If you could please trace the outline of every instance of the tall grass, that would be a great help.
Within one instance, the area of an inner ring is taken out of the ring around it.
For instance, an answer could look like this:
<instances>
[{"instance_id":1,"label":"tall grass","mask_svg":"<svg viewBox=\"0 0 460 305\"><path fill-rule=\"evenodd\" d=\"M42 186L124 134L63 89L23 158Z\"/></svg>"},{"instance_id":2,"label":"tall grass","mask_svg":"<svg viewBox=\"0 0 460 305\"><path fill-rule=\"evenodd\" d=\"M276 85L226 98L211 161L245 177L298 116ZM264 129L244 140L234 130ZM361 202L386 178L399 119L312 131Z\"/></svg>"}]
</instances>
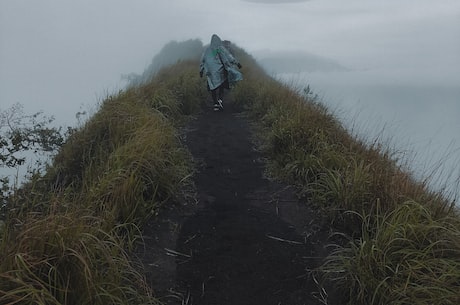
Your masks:
<instances>
[{"instance_id":1,"label":"tall grass","mask_svg":"<svg viewBox=\"0 0 460 305\"><path fill-rule=\"evenodd\" d=\"M198 60L182 61L161 71L149 82L108 97L101 105L100 110L69 138L44 176L36 177L10 198L8 218L0 236L0 303L25 304L156 304L156 300L146 285L139 267L128 254L143 223L164 205L174 200L192 172L187 151L182 147L180 129L189 114L195 113L206 99L207 92L197 73ZM293 89L266 75L252 57L239 48L233 48L242 65L245 79L232 92L236 104L247 111L260 126L262 143L269 158L269 165L272 175L296 185L307 201L325 214L335 232L332 252L318 270L326 281L333 283L345 304L459 304L460 268L460 218L452 200L443 194L430 191L424 181L416 181L410 172L398 165L395 151L375 141L362 142L345 130L331 112L308 92Z\"/></svg>"},{"instance_id":2,"label":"tall grass","mask_svg":"<svg viewBox=\"0 0 460 305\"><path fill-rule=\"evenodd\" d=\"M207 93L198 77L198 61L184 61L162 70L148 83L109 96L101 103L100 108L90 119L71 135L42 176L36 176L9 198L6 224L1 233L0 248L0 304L158 304L151 289L146 283L141 268L129 253L140 235L144 222L156 215L160 207L179 198L183 186L188 183L192 169L188 153L181 143L181 128L188 118L184 115L197 112Z\"/></svg>"},{"instance_id":3,"label":"tall grass","mask_svg":"<svg viewBox=\"0 0 460 305\"><path fill-rule=\"evenodd\" d=\"M273 175L298 186L299 192L315 207L322 210L336 233L333 238L334 249L319 270L325 280L333 283L343 297L341 301L348 304L460 304L458 289L460 285L460 217L455 207L455 201L446 194L431 191L427 186L427 180L417 181L408 169L399 165L398 152L384 145L377 140L363 142L345 130L331 112L312 95L277 82L259 70L255 69L235 91L235 99L252 114L253 118L260 123L265 148L270 157L269 165ZM257 65L251 58L246 57L250 65Z\"/></svg>"},{"instance_id":4,"label":"tall grass","mask_svg":"<svg viewBox=\"0 0 460 305\"><path fill-rule=\"evenodd\" d=\"M336 245L334 250L323 266L323 271L333 280L341 285L339 291L348 293L349 301L358 304L459 304L460 296L458 289L460 281L460 230L460 219L451 215L436 219L426 207L414 201L406 201L395 209L373 218L369 215L358 215L362 220L362 227L360 237L356 239L351 239L344 246Z\"/></svg>"},{"instance_id":5,"label":"tall grass","mask_svg":"<svg viewBox=\"0 0 460 305\"><path fill-rule=\"evenodd\" d=\"M20 228L6 235L6 239L2 241L2 261L0 265L1 294L0 295L0 304L157 304L151 295L151 291L146 285L142 274L133 263L125 250L126 242L117 234L116 230L108 232L101 229L100 218L87 217L85 213L70 213L54 215L30 215L22 224L18 224Z\"/></svg>"}]
</instances>

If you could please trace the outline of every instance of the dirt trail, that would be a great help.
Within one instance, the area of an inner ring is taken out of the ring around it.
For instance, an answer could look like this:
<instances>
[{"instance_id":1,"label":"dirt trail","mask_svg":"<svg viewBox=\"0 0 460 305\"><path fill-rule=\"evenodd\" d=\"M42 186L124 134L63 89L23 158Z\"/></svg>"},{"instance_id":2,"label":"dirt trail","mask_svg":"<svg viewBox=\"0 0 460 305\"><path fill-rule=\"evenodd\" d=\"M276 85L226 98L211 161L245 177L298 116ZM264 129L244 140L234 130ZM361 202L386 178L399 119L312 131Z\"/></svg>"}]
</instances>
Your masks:
<instances>
[{"instance_id":1,"label":"dirt trail","mask_svg":"<svg viewBox=\"0 0 460 305\"><path fill-rule=\"evenodd\" d=\"M317 290L307 269L317 266L319 260L314 257L324 255L322 241L326 235L320 231L319 217L303 203L299 202L292 189L264 178L263 156L256 150L251 138L249 121L227 101L223 112L214 112L212 108L206 109L191 123L186 142L198 166L198 171L194 177L197 193L197 204L188 203L167 211L162 211L158 220L147 225L144 234L146 246L140 254L147 271L147 278L162 301L169 304L191 304L210 305L229 304L233 305L320 304L311 294Z\"/></svg>"}]
</instances>

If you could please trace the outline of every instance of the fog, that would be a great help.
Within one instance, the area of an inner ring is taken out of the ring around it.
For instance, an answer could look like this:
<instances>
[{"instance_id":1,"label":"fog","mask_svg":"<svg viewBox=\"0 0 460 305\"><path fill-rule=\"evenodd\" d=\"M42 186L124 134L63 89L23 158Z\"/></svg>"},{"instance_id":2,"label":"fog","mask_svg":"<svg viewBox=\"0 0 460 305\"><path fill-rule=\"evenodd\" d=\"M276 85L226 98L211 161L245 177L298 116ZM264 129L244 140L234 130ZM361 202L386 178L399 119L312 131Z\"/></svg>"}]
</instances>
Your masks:
<instances>
[{"instance_id":1,"label":"fog","mask_svg":"<svg viewBox=\"0 0 460 305\"><path fill-rule=\"evenodd\" d=\"M108 94L123 88L127 82L122 76L142 75L152 63L152 59L170 41L200 40L205 45L214 33L237 44L267 66L267 58L279 62L269 72L281 77L295 79L296 83L308 84L356 130L356 124L377 134L382 126L386 126L388 137L402 139L395 141L419 155L427 154L414 163L424 164L426 158L434 160L443 154L430 151L449 149L452 155L458 154L460 88L460 2L456 0L394 0L380 1L358 0L312 0L308 1L244 0L215 1L211 0L138 0L134 1L114 0L40 0L0 0L0 109L5 109L17 102L23 104L25 112L32 113L41 110L56 117L56 123L62 125L77 125L76 113L80 111L90 112ZM298 60L288 68L286 58ZM309 60L316 63L315 69L304 63Z\"/></svg>"},{"instance_id":2,"label":"fog","mask_svg":"<svg viewBox=\"0 0 460 305\"><path fill-rule=\"evenodd\" d=\"M460 172L460 136L458 132L460 128L460 87L450 84L431 82L424 83L410 80L404 81L398 79L398 75L391 76L390 72L376 71L340 71L336 72L285 73L275 75L292 86L300 89L305 88L305 84L309 84L322 103L326 104L329 108L353 134L362 139L371 142L377 139L393 151L400 160L400 164L409 167L418 179L431 178L430 184L436 189L445 189L454 196L460 196L460 191L458 187Z\"/></svg>"}]
</instances>

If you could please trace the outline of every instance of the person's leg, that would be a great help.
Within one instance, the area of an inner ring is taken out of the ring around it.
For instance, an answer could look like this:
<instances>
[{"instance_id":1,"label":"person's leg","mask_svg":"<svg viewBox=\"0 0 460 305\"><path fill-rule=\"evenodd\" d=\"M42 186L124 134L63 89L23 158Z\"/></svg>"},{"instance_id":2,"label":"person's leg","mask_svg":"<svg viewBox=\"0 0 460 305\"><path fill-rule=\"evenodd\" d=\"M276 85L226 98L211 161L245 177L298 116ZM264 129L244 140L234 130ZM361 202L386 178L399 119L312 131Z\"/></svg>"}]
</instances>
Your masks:
<instances>
[{"instance_id":1,"label":"person's leg","mask_svg":"<svg viewBox=\"0 0 460 305\"><path fill-rule=\"evenodd\" d=\"M224 93L224 88L223 84L221 85L215 90L218 91L218 99L217 103L218 107L222 110L224 108L223 105L223 101L222 101Z\"/></svg>"},{"instance_id":2,"label":"person's leg","mask_svg":"<svg viewBox=\"0 0 460 305\"><path fill-rule=\"evenodd\" d=\"M222 100L223 100L224 92L224 85L222 84L219 88L219 99Z\"/></svg>"},{"instance_id":3,"label":"person's leg","mask_svg":"<svg viewBox=\"0 0 460 305\"><path fill-rule=\"evenodd\" d=\"M213 90L211 90L211 92L213 103L214 111L217 111L221 109L219 101L217 96L218 90L218 88L217 88Z\"/></svg>"},{"instance_id":4,"label":"person's leg","mask_svg":"<svg viewBox=\"0 0 460 305\"><path fill-rule=\"evenodd\" d=\"M217 94L217 89L213 89L215 90L211 90L211 94L212 98L214 104L217 104L218 103Z\"/></svg>"}]
</instances>

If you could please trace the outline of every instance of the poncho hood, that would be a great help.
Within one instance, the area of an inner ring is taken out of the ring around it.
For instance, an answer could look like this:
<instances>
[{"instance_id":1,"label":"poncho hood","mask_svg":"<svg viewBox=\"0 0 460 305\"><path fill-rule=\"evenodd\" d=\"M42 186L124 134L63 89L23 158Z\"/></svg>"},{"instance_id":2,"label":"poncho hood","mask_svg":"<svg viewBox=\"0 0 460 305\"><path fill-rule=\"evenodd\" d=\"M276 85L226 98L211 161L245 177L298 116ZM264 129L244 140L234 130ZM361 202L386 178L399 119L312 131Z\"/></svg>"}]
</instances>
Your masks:
<instances>
[{"instance_id":1,"label":"poncho hood","mask_svg":"<svg viewBox=\"0 0 460 305\"><path fill-rule=\"evenodd\" d=\"M217 88L227 80L230 86L243 79L241 74L235 67L239 63L233 56L224 46L222 41L218 35L214 34L213 33L210 44L203 53L200 65L200 71L206 73L209 89L213 90Z\"/></svg>"},{"instance_id":2,"label":"poncho hood","mask_svg":"<svg viewBox=\"0 0 460 305\"><path fill-rule=\"evenodd\" d=\"M218 49L218 48L223 46L223 45L222 41L218 35L214 34L212 36L210 45L212 49Z\"/></svg>"}]
</instances>

